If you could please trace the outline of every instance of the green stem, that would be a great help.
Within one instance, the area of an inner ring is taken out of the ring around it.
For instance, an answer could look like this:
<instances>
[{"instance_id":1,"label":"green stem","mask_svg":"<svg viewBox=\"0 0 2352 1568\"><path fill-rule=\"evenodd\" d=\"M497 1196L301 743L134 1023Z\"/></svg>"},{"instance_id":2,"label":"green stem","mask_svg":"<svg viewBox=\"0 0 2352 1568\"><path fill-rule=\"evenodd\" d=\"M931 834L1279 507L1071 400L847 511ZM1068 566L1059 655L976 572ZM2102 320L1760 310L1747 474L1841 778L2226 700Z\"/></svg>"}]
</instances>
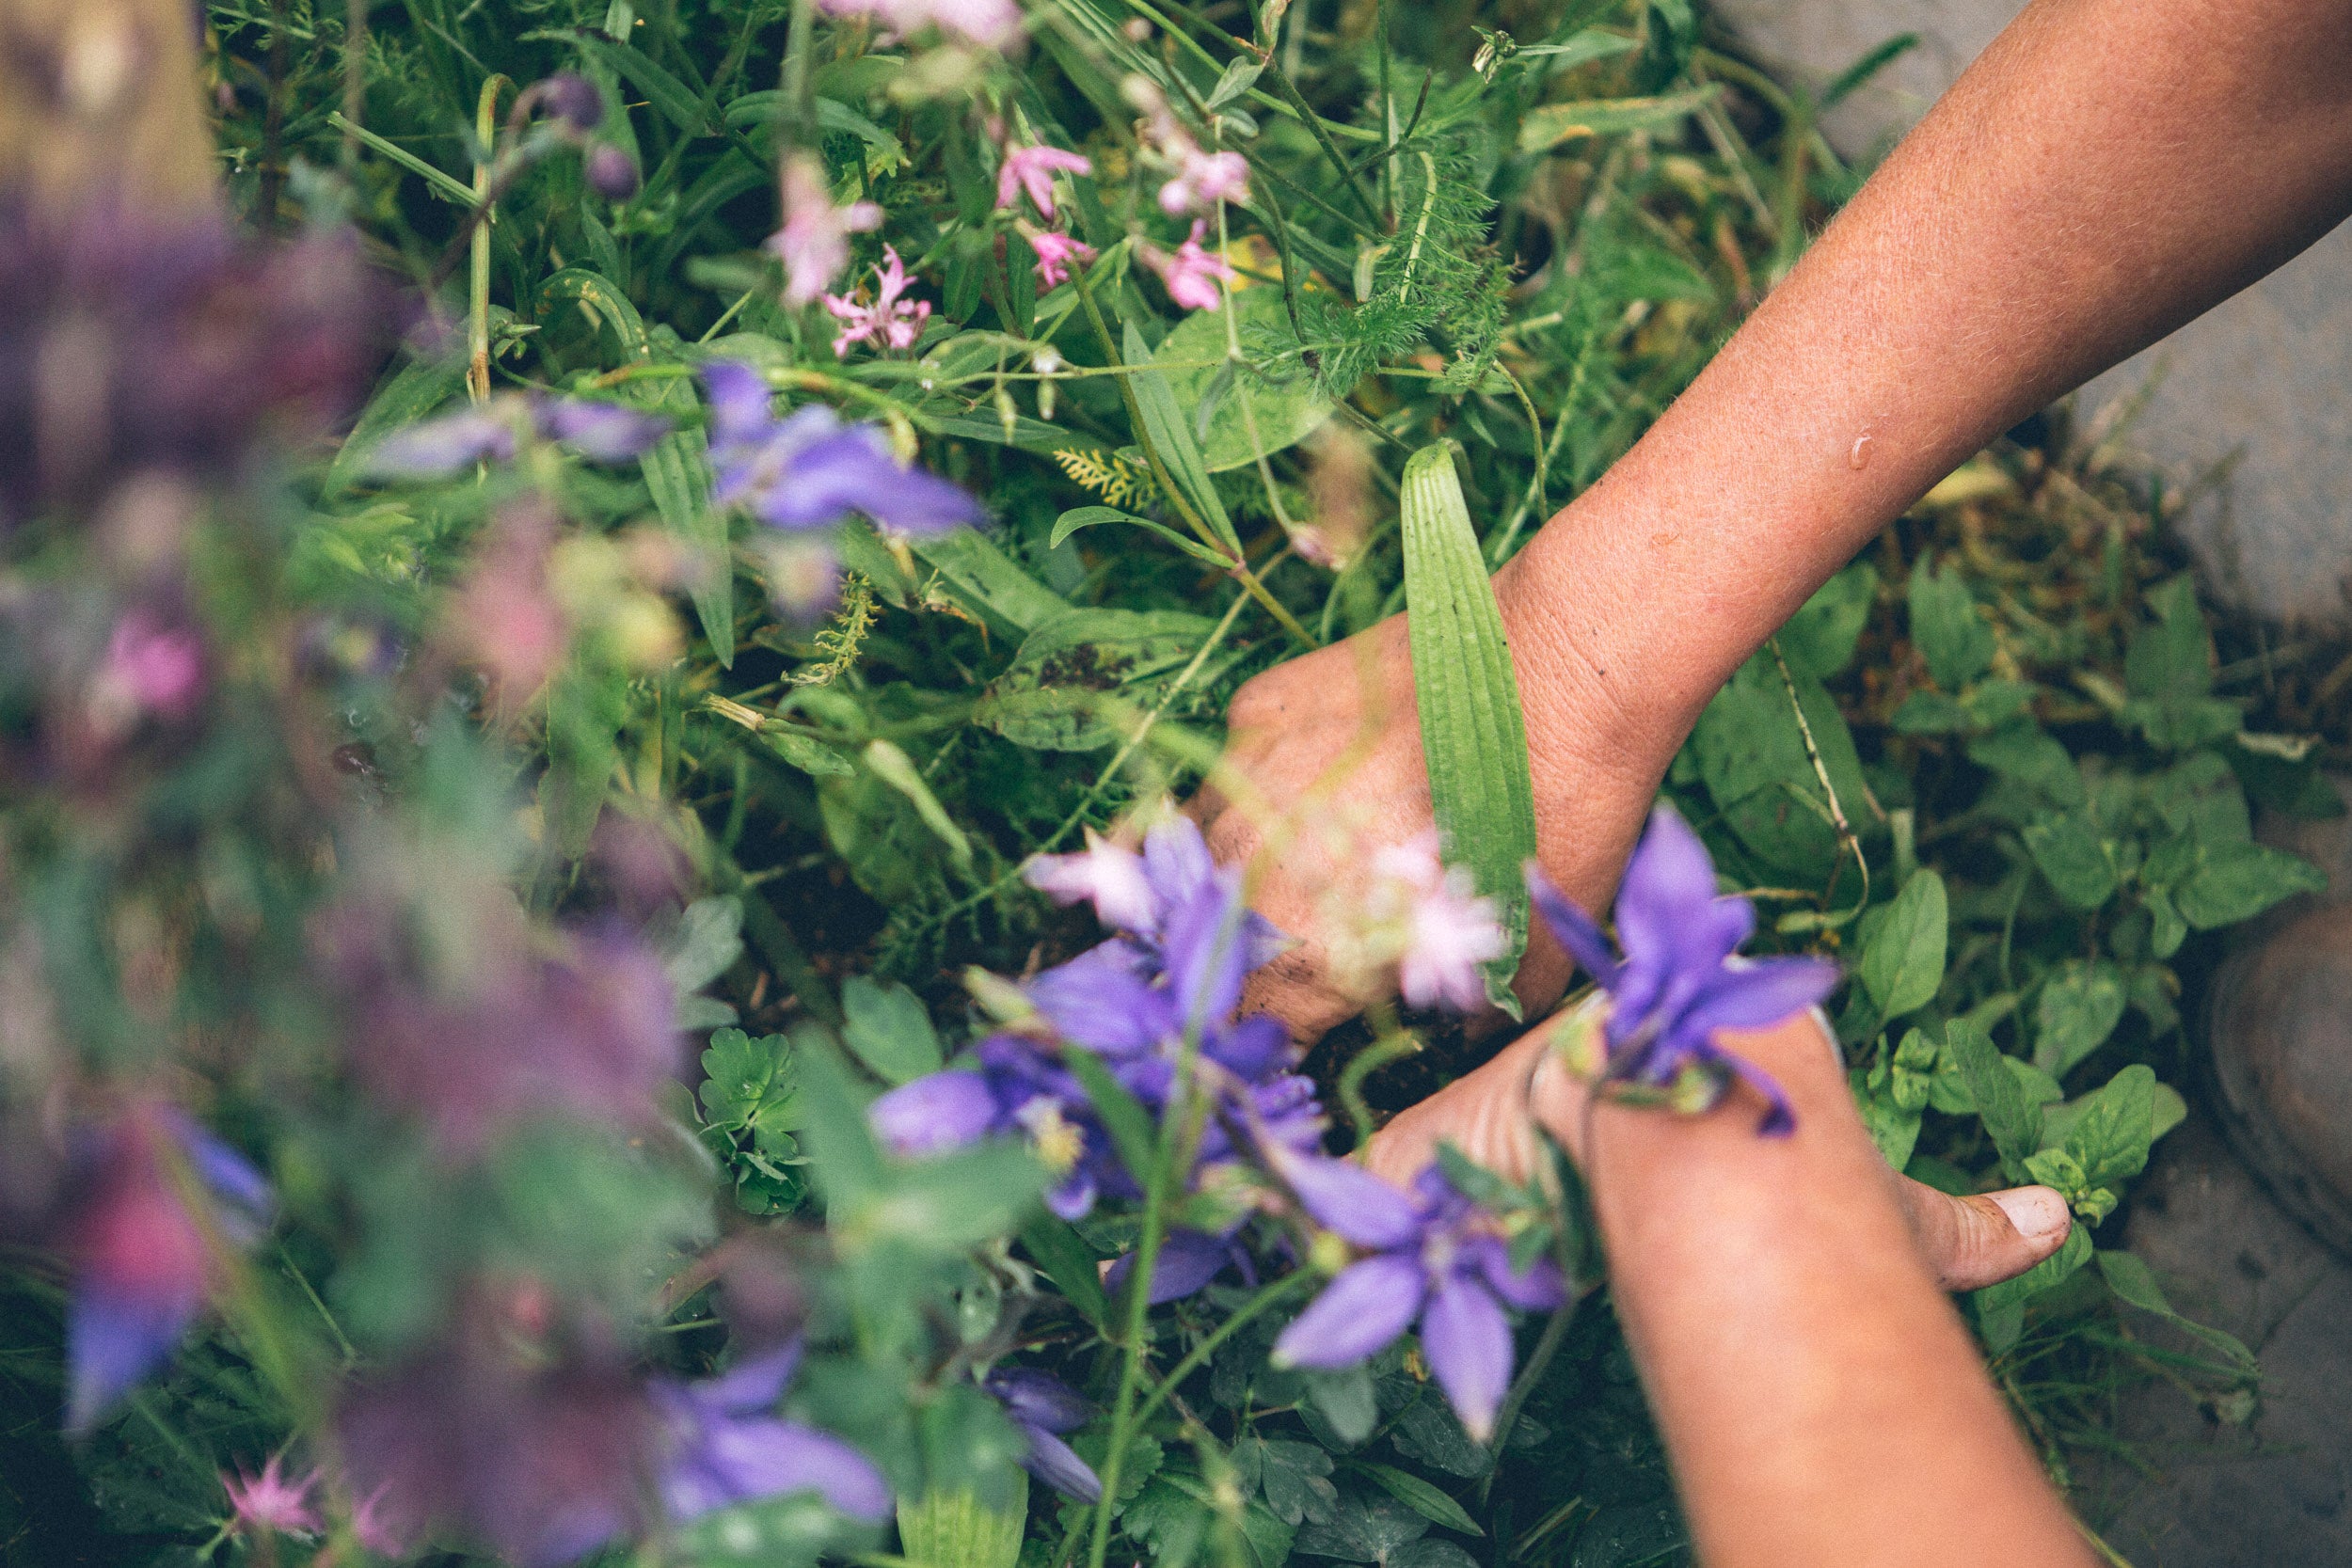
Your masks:
<instances>
[{"instance_id":1,"label":"green stem","mask_svg":"<svg viewBox=\"0 0 2352 1568\"><path fill-rule=\"evenodd\" d=\"M1392 1026L1373 1043L1356 1054L1342 1074L1339 1088L1340 1096L1353 1126L1359 1150L1368 1146L1376 1129L1373 1115L1362 1095L1363 1085L1373 1072L1417 1051L1421 1042L1410 1031Z\"/></svg>"},{"instance_id":2,"label":"green stem","mask_svg":"<svg viewBox=\"0 0 2352 1568\"><path fill-rule=\"evenodd\" d=\"M1176 1390L1241 1328L1313 1276L1306 1272L1289 1274L1262 1288L1254 1296L1180 1360L1138 1409L1135 1419L1137 1426L1144 1424Z\"/></svg>"},{"instance_id":3,"label":"green stem","mask_svg":"<svg viewBox=\"0 0 2352 1568\"><path fill-rule=\"evenodd\" d=\"M476 203L470 245L470 270L469 298L469 365L467 380L470 400L478 404L487 401L490 389L488 314L491 249L489 230L495 214L490 205L492 174L490 152L497 130L496 110L499 89L509 82L502 74L493 74L484 82L478 100L476 131L484 155L475 165L472 189Z\"/></svg>"},{"instance_id":4,"label":"green stem","mask_svg":"<svg viewBox=\"0 0 2352 1568\"><path fill-rule=\"evenodd\" d=\"M1383 226L1380 212L1332 139L1321 118L1306 101L1279 63L1268 57L1264 75L1271 78L1280 95L1292 104L1366 214L1377 228Z\"/></svg>"}]
</instances>

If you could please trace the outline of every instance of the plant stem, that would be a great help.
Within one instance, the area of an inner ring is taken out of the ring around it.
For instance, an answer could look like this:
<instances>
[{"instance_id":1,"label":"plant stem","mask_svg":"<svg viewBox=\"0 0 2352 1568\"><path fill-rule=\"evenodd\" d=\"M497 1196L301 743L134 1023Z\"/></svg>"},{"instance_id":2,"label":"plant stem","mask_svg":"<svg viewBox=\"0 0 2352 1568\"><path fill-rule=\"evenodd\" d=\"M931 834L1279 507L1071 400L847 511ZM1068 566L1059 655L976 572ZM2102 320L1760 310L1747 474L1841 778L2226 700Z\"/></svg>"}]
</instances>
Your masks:
<instances>
[{"instance_id":1,"label":"plant stem","mask_svg":"<svg viewBox=\"0 0 2352 1568\"><path fill-rule=\"evenodd\" d=\"M496 132L496 106L499 88L507 79L495 73L484 82L478 100L476 133L482 153L475 166L473 186L477 205L471 216L470 268L469 296L469 364L467 379L469 399L477 404L486 402L490 391L488 306L491 251L489 228L495 217L491 206L492 146Z\"/></svg>"},{"instance_id":2,"label":"plant stem","mask_svg":"<svg viewBox=\"0 0 2352 1568\"><path fill-rule=\"evenodd\" d=\"M1279 63L1268 57L1264 75L1271 77L1279 92L1297 112L1366 214L1376 227L1383 227L1380 212L1330 136L1321 118L1306 101Z\"/></svg>"},{"instance_id":3,"label":"plant stem","mask_svg":"<svg viewBox=\"0 0 2352 1568\"><path fill-rule=\"evenodd\" d=\"M1368 1145L1376 1130L1372 1112L1362 1095L1363 1085L1372 1073L1419 1049L1420 1041L1412 1032L1391 1024L1375 1042L1356 1054L1343 1072L1339 1086L1340 1097L1354 1127L1359 1149Z\"/></svg>"},{"instance_id":4,"label":"plant stem","mask_svg":"<svg viewBox=\"0 0 2352 1568\"><path fill-rule=\"evenodd\" d=\"M1173 1367L1139 1408L1134 1420L1138 1427L1148 1420L1180 1386L1241 1328L1312 1276L1305 1273L1293 1273L1272 1282L1263 1288Z\"/></svg>"}]
</instances>

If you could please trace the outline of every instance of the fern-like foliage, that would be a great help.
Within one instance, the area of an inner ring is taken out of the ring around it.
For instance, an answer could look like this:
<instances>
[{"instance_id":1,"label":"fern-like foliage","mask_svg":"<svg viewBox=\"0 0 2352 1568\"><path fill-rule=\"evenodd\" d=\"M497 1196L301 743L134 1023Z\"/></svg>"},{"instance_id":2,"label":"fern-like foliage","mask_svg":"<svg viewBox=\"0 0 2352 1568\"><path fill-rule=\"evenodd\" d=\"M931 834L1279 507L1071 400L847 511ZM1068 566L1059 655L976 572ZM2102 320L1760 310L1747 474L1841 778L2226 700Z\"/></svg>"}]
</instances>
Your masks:
<instances>
[{"instance_id":1,"label":"fern-like foliage","mask_svg":"<svg viewBox=\"0 0 2352 1568\"><path fill-rule=\"evenodd\" d=\"M1087 449L1054 450L1052 458L1072 480L1102 497L1106 505L1132 508L1148 505L1159 496L1158 485L1148 468L1118 453Z\"/></svg>"}]
</instances>

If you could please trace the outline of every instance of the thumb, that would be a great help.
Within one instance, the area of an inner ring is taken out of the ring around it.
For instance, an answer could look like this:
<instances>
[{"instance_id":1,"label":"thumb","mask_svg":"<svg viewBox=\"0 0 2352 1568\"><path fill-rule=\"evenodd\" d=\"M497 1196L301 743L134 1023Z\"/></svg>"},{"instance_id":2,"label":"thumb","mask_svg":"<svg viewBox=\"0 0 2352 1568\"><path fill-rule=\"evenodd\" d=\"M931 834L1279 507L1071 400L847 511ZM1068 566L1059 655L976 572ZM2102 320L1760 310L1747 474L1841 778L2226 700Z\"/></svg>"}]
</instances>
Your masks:
<instances>
[{"instance_id":1,"label":"thumb","mask_svg":"<svg viewBox=\"0 0 2352 1568\"><path fill-rule=\"evenodd\" d=\"M2047 1187L2028 1186L1959 1198L1902 1177L1899 1194L1925 1261L1945 1290L1954 1291L1979 1289L2017 1276L2060 1248L2071 1230L2071 1219L2066 1202L2058 1193Z\"/></svg>"}]
</instances>

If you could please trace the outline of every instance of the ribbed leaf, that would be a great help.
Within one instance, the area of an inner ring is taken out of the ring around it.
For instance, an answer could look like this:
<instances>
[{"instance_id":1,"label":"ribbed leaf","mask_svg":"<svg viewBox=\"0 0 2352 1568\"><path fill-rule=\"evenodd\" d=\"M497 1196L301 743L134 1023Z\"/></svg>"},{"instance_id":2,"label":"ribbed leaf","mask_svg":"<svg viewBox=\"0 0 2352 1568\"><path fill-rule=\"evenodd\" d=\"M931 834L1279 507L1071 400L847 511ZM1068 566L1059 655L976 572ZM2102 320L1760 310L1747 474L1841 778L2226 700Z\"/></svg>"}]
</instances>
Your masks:
<instances>
[{"instance_id":1,"label":"ribbed leaf","mask_svg":"<svg viewBox=\"0 0 2352 1568\"><path fill-rule=\"evenodd\" d=\"M1027 1501L1026 1475L1015 1470L1013 1494L1004 1509L988 1509L970 1488L929 1492L917 1502L899 1501L896 1509L905 1560L923 1568L1012 1568L1019 1554Z\"/></svg>"},{"instance_id":2,"label":"ribbed leaf","mask_svg":"<svg viewBox=\"0 0 2352 1568\"><path fill-rule=\"evenodd\" d=\"M731 668L735 651L733 569L726 514L708 505L704 436L698 431L675 431L664 436L645 454L641 465L648 490L666 529L691 552L698 568L689 586L689 594L715 657L723 668Z\"/></svg>"},{"instance_id":3,"label":"ribbed leaf","mask_svg":"<svg viewBox=\"0 0 2352 1568\"><path fill-rule=\"evenodd\" d=\"M1485 969L1489 998L1516 1020L1520 1012L1509 990L1527 935L1527 902L1521 868L1536 848L1531 776L1520 698L1501 615L1447 445L1438 443L1414 453L1406 466L1400 497L1410 648L1422 736L1436 816L1447 858L1470 867L1479 891L1495 901L1506 940L1505 953Z\"/></svg>"}]
</instances>

